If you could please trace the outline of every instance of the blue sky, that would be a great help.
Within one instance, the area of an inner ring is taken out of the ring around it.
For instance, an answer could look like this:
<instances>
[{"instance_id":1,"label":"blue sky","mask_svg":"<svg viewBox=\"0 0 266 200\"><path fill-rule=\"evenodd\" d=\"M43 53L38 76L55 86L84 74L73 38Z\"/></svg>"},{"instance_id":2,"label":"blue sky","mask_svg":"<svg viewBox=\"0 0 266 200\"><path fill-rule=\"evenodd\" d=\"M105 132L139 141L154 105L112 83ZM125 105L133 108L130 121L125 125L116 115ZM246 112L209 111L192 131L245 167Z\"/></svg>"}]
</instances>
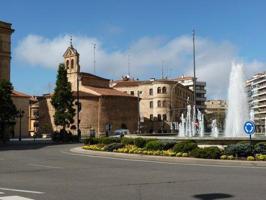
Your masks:
<instances>
[{"instance_id":1,"label":"blue sky","mask_svg":"<svg viewBox=\"0 0 266 200\"><path fill-rule=\"evenodd\" d=\"M141 0L128 1L124 0L70 1L35 1L31 0L23 1L8 0L1 3L0 20L12 23L15 31L12 37L12 81L16 89L34 95L39 95L48 92L48 84L54 84L58 62L62 60L62 55L69 42L69 36L73 34L73 43L81 55L82 71L92 72L92 53L90 44L95 42L97 46L96 57L97 74L112 79L117 79L127 72L127 55L130 55L130 69L135 78L146 79L153 77L160 78L162 62L164 65L164 69L169 77L174 77L182 75L190 75L192 66L191 33L192 29L196 28L198 74L199 78L207 81L209 98L225 98L226 94L225 88L227 83L230 70L230 63L236 60L244 64L246 70L247 78L253 74L265 69L266 36L266 3L262 1L231 1L227 0L221 1L212 0L198 1L194 0L174 1L167 0L163 1ZM218 70L220 79L207 75Z\"/></svg>"}]
</instances>

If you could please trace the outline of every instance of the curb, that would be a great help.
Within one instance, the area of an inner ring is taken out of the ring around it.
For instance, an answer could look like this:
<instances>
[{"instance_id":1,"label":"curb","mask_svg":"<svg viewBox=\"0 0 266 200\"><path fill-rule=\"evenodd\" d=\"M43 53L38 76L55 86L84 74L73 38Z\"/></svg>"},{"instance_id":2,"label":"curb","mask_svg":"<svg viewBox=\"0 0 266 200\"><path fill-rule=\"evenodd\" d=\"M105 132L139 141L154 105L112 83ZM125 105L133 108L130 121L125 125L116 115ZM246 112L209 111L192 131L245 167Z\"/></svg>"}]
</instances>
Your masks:
<instances>
[{"instance_id":1,"label":"curb","mask_svg":"<svg viewBox=\"0 0 266 200\"><path fill-rule=\"evenodd\" d=\"M240 167L261 168L266 168L266 162L264 161L252 161L230 160L219 160L205 159L186 157L188 158L177 157L173 157L157 156L149 155L131 154L123 153L109 152L97 151L89 150L85 150L80 147L78 147L70 149L70 152L78 154L86 155L94 157L108 158L113 159L122 159L136 161L158 162L162 163L173 164L199 165L227 167Z\"/></svg>"}]
</instances>

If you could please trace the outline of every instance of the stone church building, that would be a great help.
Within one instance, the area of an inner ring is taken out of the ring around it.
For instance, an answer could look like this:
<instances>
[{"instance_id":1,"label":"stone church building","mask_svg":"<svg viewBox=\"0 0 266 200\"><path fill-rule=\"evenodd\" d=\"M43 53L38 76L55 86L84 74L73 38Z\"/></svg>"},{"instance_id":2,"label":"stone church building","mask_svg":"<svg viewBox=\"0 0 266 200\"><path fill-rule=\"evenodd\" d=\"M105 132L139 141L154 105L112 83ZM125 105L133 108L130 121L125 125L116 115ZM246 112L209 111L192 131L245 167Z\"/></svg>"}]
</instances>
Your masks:
<instances>
[{"instance_id":1,"label":"stone church building","mask_svg":"<svg viewBox=\"0 0 266 200\"><path fill-rule=\"evenodd\" d=\"M88 135L91 130L95 130L97 135L104 135L108 127L112 129L111 131L122 128L127 128L132 133L136 132L138 120L138 98L134 96L121 92L109 87L110 80L88 73L80 72L79 58L79 54L72 44L67 49L63 56L66 69L67 67L68 79L71 84L74 97L77 98L77 91L79 91L79 97L81 104L81 110L79 114L80 122L79 126L82 134L84 136ZM53 120L54 110L51 104L51 94L47 94L39 98L39 117L40 131L44 133L46 132L50 132L61 129L60 127L56 127ZM71 132L75 134L77 133L76 127L77 121L77 116L76 114L74 123L70 128ZM76 107L75 105L76 113L77 111Z\"/></svg>"}]
</instances>

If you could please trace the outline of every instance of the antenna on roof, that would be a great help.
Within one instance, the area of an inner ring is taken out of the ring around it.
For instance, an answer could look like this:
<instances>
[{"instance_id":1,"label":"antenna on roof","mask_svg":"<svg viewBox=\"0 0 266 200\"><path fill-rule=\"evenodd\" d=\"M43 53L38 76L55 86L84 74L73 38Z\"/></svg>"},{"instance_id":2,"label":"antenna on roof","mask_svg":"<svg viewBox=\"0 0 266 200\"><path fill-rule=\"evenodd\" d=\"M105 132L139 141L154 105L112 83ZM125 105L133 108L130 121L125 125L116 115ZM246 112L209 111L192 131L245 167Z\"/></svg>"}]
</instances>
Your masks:
<instances>
[{"instance_id":1,"label":"antenna on roof","mask_svg":"<svg viewBox=\"0 0 266 200\"><path fill-rule=\"evenodd\" d=\"M161 73L162 77L160 78L164 79L164 60L162 60L162 64L161 68L162 72L161 70L162 75Z\"/></svg>"},{"instance_id":2,"label":"antenna on roof","mask_svg":"<svg viewBox=\"0 0 266 200\"><path fill-rule=\"evenodd\" d=\"M96 48L96 43L91 44L93 45L93 71L95 75L96 73L96 58L95 54Z\"/></svg>"},{"instance_id":3,"label":"antenna on roof","mask_svg":"<svg viewBox=\"0 0 266 200\"><path fill-rule=\"evenodd\" d=\"M70 47L73 47L72 42L72 34L70 37Z\"/></svg>"},{"instance_id":4,"label":"antenna on roof","mask_svg":"<svg viewBox=\"0 0 266 200\"><path fill-rule=\"evenodd\" d=\"M130 78L130 54L128 52L128 74Z\"/></svg>"}]
</instances>

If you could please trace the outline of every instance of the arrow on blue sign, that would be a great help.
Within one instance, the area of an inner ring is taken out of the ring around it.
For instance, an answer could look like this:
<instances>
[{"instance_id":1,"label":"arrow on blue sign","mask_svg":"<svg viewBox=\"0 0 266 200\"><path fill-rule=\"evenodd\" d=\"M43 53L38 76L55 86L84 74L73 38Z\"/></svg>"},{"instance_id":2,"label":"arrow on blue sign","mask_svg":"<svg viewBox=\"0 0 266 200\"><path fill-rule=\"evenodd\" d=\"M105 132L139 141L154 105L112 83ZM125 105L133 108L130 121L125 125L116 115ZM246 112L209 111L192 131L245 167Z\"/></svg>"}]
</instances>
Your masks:
<instances>
[{"instance_id":1,"label":"arrow on blue sign","mask_svg":"<svg viewBox=\"0 0 266 200\"><path fill-rule=\"evenodd\" d=\"M255 125L253 121L249 121L245 122L244 127L244 131L247 133L245 134L252 135L255 131Z\"/></svg>"}]
</instances>

